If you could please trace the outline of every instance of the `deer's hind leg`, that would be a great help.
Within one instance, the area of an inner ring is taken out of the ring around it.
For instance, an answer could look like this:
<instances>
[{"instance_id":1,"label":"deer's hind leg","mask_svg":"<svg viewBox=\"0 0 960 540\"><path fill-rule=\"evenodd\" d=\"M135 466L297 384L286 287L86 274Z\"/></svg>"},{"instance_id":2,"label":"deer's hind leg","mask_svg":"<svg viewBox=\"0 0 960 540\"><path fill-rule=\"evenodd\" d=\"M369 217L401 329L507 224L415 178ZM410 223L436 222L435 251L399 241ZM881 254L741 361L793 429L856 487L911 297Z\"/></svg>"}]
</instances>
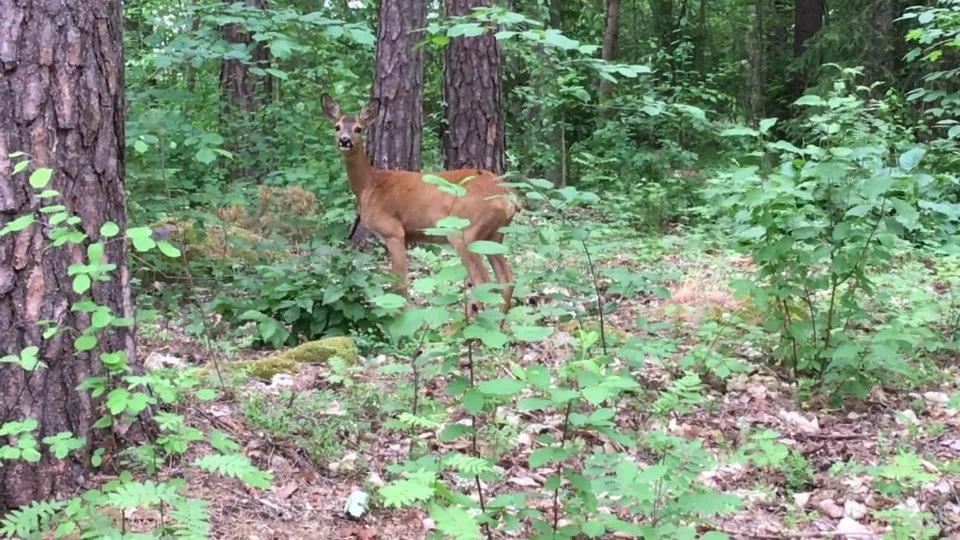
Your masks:
<instances>
[{"instance_id":1,"label":"deer's hind leg","mask_svg":"<svg viewBox=\"0 0 960 540\"><path fill-rule=\"evenodd\" d=\"M494 254L487 256L498 282L505 286L503 292L504 304L501 311L505 314L509 311L514 289L514 277L506 257L502 254ZM497 232L490 236L490 240L495 242L502 243L503 239L503 233ZM503 326L503 322L501 322L501 329Z\"/></svg>"},{"instance_id":2,"label":"deer's hind leg","mask_svg":"<svg viewBox=\"0 0 960 540\"><path fill-rule=\"evenodd\" d=\"M460 257L468 273L469 286L473 287L490 281L488 274L479 255L470 251L468 247L471 235L466 234L462 237L457 235L449 235L448 241L455 251ZM468 312L473 313L479 311L480 307L476 301L470 300L468 304Z\"/></svg>"}]
</instances>

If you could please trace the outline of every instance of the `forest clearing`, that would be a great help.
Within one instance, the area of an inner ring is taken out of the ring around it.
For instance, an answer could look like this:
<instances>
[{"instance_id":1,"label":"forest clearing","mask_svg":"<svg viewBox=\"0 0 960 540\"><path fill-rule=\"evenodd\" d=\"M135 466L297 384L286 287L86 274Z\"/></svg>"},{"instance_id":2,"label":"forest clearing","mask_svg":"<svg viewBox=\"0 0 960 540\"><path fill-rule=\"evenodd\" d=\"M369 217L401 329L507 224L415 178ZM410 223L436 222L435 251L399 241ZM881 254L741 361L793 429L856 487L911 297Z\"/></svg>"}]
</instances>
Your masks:
<instances>
[{"instance_id":1,"label":"forest clearing","mask_svg":"<svg viewBox=\"0 0 960 540\"><path fill-rule=\"evenodd\" d=\"M0 0L0 538L453 539L535 538L960 539L960 0L126 0Z\"/></svg>"}]
</instances>

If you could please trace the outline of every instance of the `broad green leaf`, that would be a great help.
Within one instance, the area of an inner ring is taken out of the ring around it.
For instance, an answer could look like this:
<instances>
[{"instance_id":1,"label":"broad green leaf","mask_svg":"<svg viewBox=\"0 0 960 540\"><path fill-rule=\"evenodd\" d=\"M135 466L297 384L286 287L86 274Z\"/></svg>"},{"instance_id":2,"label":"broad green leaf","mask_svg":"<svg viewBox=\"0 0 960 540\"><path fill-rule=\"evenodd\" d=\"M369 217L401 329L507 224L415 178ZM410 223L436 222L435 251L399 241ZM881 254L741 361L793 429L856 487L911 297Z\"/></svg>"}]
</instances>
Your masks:
<instances>
[{"instance_id":1,"label":"broad green leaf","mask_svg":"<svg viewBox=\"0 0 960 540\"><path fill-rule=\"evenodd\" d=\"M907 172L910 172L918 166L925 154L925 150L920 147L916 147L902 154L899 159L899 164L900 168Z\"/></svg>"},{"instance_id":2,"label":"broad green leaf","mask_svg":"<svg viewBox=\"0 0 960 540\"><path fill-rule=\"evenodd\" d=\"M747 127L740 126L740 127L729 128L724 130L720 132L720 135L725 137L742 136L746 136L755 137L759 135L757 131L751 128Z\"/></svg>"},{"instance_id":3,"label":"broad green leaf","mask_svg":"<svg viewBox=\"0 0 960 540\"><path fill-rule=\"evenodd\" d=\"M79 274L74 277L72 285L73 291L78 294L83 294L89 290L91 286L91 280L88 274Z\"/></svg>"},{"instance_id":4,"label":"broad green leaf","mask_svg":"<svg viewBox=\"0 0 960 540\"><path fill-rule=\"evenodd\" d=\"M817 95L805 95L795 101L795 105L802 106L824 106L827 104L824 99Z\"/></svg>"},{"instance_id":5,"label":"broad green leaf","mask_svg":"<svg viewBox=\"0 0 960 540\"><path fill-rule=\"evenodd\" d=\"M76 351L81 352L92 350L96 346L98 341L96 337L92 335L86 334L78 337L74 342L74 347Z\"/></svg>"},{"instance_id":6,"label":"broad green leaf","mask_svg":"<svg viewBox=\"0 0 960 540\"><path fill-rule=\"evenodd\" d=\"M35 219L34 214L28 214L19 217L8 223L0 231L0 235L6 234L12 232L17 232L22 230L34 223Z\"/></svg>"},{"instance_id":7,"label":"broad green leaf","mask_svg":"<svg viewBox=\"0 0 960 540\"><path fill-rule=\"evenodd\" d=\"M759 131L763 134L765 134L778 122L778 118L767 118L760 121L758 127Z\"/></svg>"},{"instance_id":8,"label":"broad green leaf","mask_svg":"<svg viewBox=\"0 0 960 540\"><path fill-rule=\"evenodd\" d=\"M503 244L496 242L484 240L479 240L471 243L468 247L469 251L482 255L503 254L507 253L507 248Z\"/></svg>"},{"instance_id":9,"label":"broad green leaf","mask_svg":"<svg viewBox=\"0 0 960 540\"><path fill-rule=\"evenodd\" d=\"M438 530L446 536L459 540L480 540L481 536L480 529L475 517L464 509L458 506L443 507L435 503L430 506L429 513L435 524Z\"/></svg>"},{"instance_id":10,"label":"broad green leaf","mask_svg":"<svg viewBox=\"0 0 960 540\"><path fill-rule=\"evenodd\" d=\"M404 297L393 293L386 293L372 299L373 303L382 308L387 309L398 309L403 307L407 302Z\"/></svg>"},{"instance_id":11,"label":"broad green leaf","mask_svg":"<svg viewBox=\"0 0 960 540\"><path fill-rule=\"evenodd\" d=\"M195 155L195 159L200 162L207 165L211 164L216 159L216 155L211 149L207 148L200 148Z\"/></svg>"},{"instance_id":12,"label":"broad green leaf","mask_svg":"<svg viewBox=\"0 0 960 540\"><path fill-rule=\"evenodd\" d=\"M106 238L110 238L116 236L120 231L119 227L115 222L109 221L102 225L99 231L100 235Z\"/></svg>"},{"instance_id":13,"label":"broad green leaf","mask_svg":"<svg viewBox=\"0 0 960 540\"><path fill-rule=\"evenodd\" d=\"M157 248L166 256L172 258L177 258L181 256L181 251L171 243L167 241L162 240L156 243Z\"/></svg>"},{"instance_id":14,"label":"broad green leaf","mask_svg":"<svg viewBox=\"0 0 960 540\"><path fill-rule=\"evenodd\" d=\"M466 412L471 415L476 415L482 411L485 401L482 393L477 389L470 389L463 395L463 405Z\"/></svg>"},{"instance_id":15,"label":"broad green leaf","mask_svg":"<svg viewBox=\"0 0 960 540\"><path fill-rule=\"evenodd\" d=\"M196 395L197 399L204 401L209 401L214 399L217 397L217 393L215 390L208 388L205 388L197 390Z\"/></svg>"},{"instance_id":16,"label":"broad green leaf","mask_svg":"<svg viewBox=\"0 0 960 540\"><path fill-rule=\"evenodd\" d=\"M553 333L553 329L549 327L529 326L517 326L510 329L517 339L522 341L531 342L540 341L548 337Z\"/></svg>"},{"instance_id":17,"label":"broad green leaf","mask_svg":"<svg viewBox=\"0 0 960 540\"><path fill-rule=\"evenodd\" d=\"M47 168L38 168L29 176L29 185L35 189L42 189L46 187L50 181L54 170Z\"/></svg>"},{"instance_id":18,"label":"broad green leaf","mask_svg":"<svg viewBox=\"0 0 960 540\"><path fill-rule=\"evenodd\" d=\"M516 379L502 378L490 380L480 382L477 387L481 392L487 395L506 396L511 396L520 392L523 387L523 383Z\"/></svg>"}]
</instances>

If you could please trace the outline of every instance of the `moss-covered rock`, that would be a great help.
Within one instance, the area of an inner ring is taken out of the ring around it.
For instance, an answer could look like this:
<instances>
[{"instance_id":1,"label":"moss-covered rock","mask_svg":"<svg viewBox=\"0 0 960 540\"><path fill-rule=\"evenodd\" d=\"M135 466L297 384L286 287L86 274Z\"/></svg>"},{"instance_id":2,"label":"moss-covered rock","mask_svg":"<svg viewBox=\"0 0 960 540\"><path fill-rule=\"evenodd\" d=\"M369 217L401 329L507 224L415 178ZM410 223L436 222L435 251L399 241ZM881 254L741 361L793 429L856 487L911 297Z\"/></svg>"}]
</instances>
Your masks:
<instances>
[{"instance_id":1,"label":"moss-covered rock","mask_svg":"<svg viewBox=\"0 0 960 540\"><path fill-rule=\"evenodd\" d=\"M333 357L340 357L348 364L355 364L359 359L358 348L351 337L331 337L304 343L298 346L261 359L233 362L226 365L227 370L243 370L254 378L269 381L276 375L281 373L292 374L296 373L298 364L318 364L326 362ZM201 369L204 374L212 371L212 365Z\"/></svg>"},{"instance_id":2,"label":"moss-covered rock","mask_svg":"<svg viewBox=\"0 0 960 540\"><path fill-rule=\"evenodd\" d=\"M331 337L304 343L296 347L283 352L279 355L298 363L316 364L325 362L334 356L342 358L348 364L355 364L359 359L359 354L355 343L351 337Z\"/></svg>"}]
</instances>

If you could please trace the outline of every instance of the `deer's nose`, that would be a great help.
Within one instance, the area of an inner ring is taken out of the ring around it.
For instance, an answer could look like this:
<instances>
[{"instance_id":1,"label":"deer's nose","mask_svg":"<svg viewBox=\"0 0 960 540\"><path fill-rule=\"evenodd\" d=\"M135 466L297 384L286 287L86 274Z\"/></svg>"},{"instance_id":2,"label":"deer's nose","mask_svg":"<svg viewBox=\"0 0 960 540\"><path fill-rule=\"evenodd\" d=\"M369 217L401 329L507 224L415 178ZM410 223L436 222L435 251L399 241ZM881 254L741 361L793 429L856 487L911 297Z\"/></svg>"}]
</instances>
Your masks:
<instances>
[{"instance_id":1,"label":"deer's nose","mask_svg":"<svg viewBox=\"0 0 960 540\"><path fill-rule=\"evenodd\" d=\"M340 144L347 144L351 142L351 139L349 135L341 135L339 139Z\"/></svg>"}]
</instances>

